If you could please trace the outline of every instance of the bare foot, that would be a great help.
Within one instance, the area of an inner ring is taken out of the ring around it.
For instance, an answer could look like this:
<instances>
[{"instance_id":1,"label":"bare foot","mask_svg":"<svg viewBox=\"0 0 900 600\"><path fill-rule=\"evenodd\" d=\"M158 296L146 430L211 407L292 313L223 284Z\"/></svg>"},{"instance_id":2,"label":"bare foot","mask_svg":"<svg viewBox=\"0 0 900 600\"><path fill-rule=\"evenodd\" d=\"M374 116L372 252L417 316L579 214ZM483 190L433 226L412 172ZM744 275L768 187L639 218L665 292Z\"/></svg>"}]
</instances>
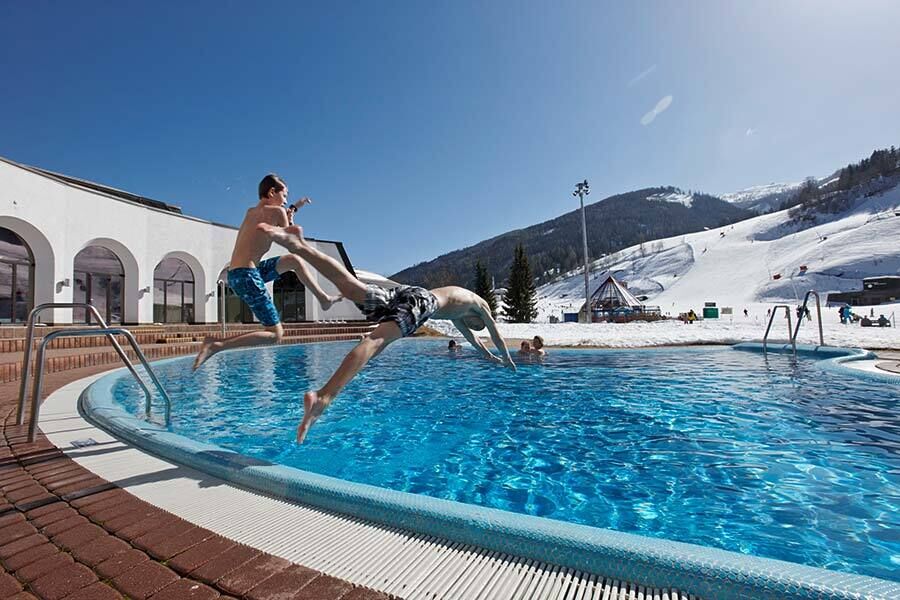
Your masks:
<instances>
[{"instance_id":1,"label":"bare foot","mask_svg":"<svg viewBox=\"0 0 900 600\"><path fill-rule=\"evenodd\" d=\"M293 225L282 228L271 225L267 223L259 223L256 228L265 233L271 240L280 245L293 252L302 251L306 246L306 244L301 227L297 225Z\"/></svg>"},{"instance_id":2,"label":"bare foot","mask_svg":"<svg viewBox=\"0 0 900 600\"><path fill-rule=\"evenodd\" d=\"M325 300L320 300L322 310L326 311L330 309L332 305L339 301L343 299L343 295L328 295Z\"/></svg>"},{"instance_id":3,"label":"bare foot","mask_svg":"<svg viewBox=\"0 0 900 600\"><path fill-rule=\"evenodd\" d=\"M297 442L302 444L310 428L330 403L330 399L319 398L318 392L310 391L304 395L304 416L297 429Z\"/></svg>"},{"instance_id":4,"label":"bare foot","mask_svg":"<svg viewBox=\"0 0 900 600\"><path fill-rule=\"evenodd\" d=\"M197 355L193 364L192 370L195 371L209 358L214 354L212 345L215 341L215 338L209 337L205 337L202 343L201 348Z\"/></svg>"}]
</instances>

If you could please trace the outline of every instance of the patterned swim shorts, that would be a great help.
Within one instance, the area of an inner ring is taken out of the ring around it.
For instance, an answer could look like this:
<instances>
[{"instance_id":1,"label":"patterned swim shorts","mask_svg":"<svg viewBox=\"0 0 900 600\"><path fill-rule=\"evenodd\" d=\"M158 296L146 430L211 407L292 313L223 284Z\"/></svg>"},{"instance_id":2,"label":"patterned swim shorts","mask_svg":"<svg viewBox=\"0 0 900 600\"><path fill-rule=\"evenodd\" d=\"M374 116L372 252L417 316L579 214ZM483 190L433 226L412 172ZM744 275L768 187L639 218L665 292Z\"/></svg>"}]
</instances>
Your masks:
<instances>
[{"instance_id":1,"label":"patterned swim shorts","mask_svg":"<svg viewBox=\"0 0 900 600\"><path fill-rule=\"evenodd\" d=\"M278 278L279 274L276 269L279 257L273 257L260 262L256 268L233 268L228 271L228 285L250 308L253 313L262 324L267 327L274 326L280 322L280 317L265 284Z\"/></svg>"},{"instance_id":2,"label":"patterned swim shorts","mask_svg":"<svg viewBox=\"0 0 900 600\"><path fill-rule=\"evenodd\" d=\"M368 321L380 323L387 321L395 321L400 328L403 338L412 335L438 308L437 300L431 292L421 287L409 286L402 286L390 290L374 285L368 285L364 303L355 305L361 310Z\"/></svg>"}]
</instances>

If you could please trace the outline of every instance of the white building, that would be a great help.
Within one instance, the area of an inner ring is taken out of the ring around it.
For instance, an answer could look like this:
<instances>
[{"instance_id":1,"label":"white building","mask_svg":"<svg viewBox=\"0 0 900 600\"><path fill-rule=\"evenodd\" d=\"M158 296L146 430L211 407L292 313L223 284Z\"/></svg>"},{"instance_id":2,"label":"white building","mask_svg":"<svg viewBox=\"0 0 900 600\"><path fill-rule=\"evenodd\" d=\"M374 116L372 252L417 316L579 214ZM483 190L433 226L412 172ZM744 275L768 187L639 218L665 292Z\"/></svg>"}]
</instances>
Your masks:
<instances>
[{"instance_id":1,"label":"white building","mask_svg":"<svg viewBox=\"0 0 900 600\"><path fill-rule=\"evenodd\" d=\"M15 163L0 156L0 324L23 324L33 306L51 302L92 302L109 323L136 324L185 322L212 323L220 321L218 296L224 289L227 321L251 321L249 309L230 290L221 285L238 229L182 214L180 208L109 187ZM284 321L345 320L362 319L362 315L351 302L344 300L324 312L310 291L305 289L292 273L268 285ZM55 309L44 312L40 321L56 324L86 322L85 310ZM354 272L341 242L309 239L318 249L342 262ZM334 286L311 268L325 292L336 293ZM267 257L285 253L283 249L274 246Z\"/></svg>"}]
</instances>

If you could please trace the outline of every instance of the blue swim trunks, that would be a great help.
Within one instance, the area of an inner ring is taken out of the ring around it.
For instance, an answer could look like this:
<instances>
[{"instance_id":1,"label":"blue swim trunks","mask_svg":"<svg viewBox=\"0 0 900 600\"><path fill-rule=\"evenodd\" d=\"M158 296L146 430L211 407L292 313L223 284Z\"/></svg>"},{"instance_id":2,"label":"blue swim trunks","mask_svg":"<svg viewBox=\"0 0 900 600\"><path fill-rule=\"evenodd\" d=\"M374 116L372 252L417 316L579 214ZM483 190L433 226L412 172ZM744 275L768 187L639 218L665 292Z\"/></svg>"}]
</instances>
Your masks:
<instances>
[{"instance_id":1,"label":"blue swim trunks","mask_svg":"<svg viewBox=\"0 0 900 600\"><path fill-rule=\"evenodd\" d=\"M265 326L269 327L280 323L280 317L264 284L273 281L279 277L276 267L280 257L274 257L259 262L257 268L233 268L228 271L228 285L249 307L258 320Z\"/></svg>"}]
</instances>

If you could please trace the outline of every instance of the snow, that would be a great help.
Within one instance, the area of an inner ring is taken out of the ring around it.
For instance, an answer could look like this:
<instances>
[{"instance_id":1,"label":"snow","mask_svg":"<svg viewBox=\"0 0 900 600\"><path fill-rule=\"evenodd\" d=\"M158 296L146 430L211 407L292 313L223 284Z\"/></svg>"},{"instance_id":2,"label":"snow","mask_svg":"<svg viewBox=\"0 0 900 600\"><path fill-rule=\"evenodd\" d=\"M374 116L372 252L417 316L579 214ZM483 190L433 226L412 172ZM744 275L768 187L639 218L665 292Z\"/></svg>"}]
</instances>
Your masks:
<instances>
[{"instance_id":1,"label":"snow","mask_svg":"<svg viewBox=\"0 0 900 600\"><path fill-rule=\"evenodd\" d=\"M498 323L498 330L507 342L514 345L516 340L529 339L536 335L543 336L546 346L575 346L617 348L707 344L731 344L747 341L761 341L767 325L766 308L762 305L754 305L749 311L749 317L744 317L741 309L732 317L727 316L717 319L704 319L689 325L677 320L649 322L580 324L576 323L540 323L524 324ZM900 349L900 335L896 328L862 327L858 325L840 325L836 308L827 309L823 308L823 330L825 345L877 349ZM813 320L802 323L797 344L818 344L818 326L813 306ZM769 337L771 343L784 343L788 341L787 324L782 311L776 315ZM429 320L427 326L445 335L456 337L460 335L449 320ZM875 306L875 317L882 313L889 317L894 312L900 321L900 304ZM869 308L853 307L855 314L869 315ZM481 337L488 338L487 329L476 333ZM792 326L797 325L792 312Z\"/></svg>"},{"instance_id":2,"label":"snow","mask_svg":"<svg viewBox=\"0 0 900 600\"><path fill-rule=\"evenodd\" d=\"M689 208L693 205L693 196L682 192L672 192L674 193L662 194L656 194L648 196L646 199L650 201L657 201L681 204Z\"/></svg>"},{"instance_id":3,"label":"snow","mask_svg":"<svg viewBox=\"0 0 900 600\"><path fill-rule=\"evenodd\" d=\"M537 289L538 316L534 324L499 324L501 335L516 339L542 335L548 345L627 347L678 344L731 343L761 339L765 330L767 310L778 303L796 307L808 290L817 290L825 303L827 292L862 290L863 277L900 275L900 185L869 197L860 197L853 208L837 215L819 215L815 221L799 224L792 222L787 211L766 214L720 228L644 243L592 262L589 291L594 292L610 272L636 296L647 296L646 305L659 306L663 315L674 317L691 309L700 315L705 302L732 308L734 315L687 325L675 319L653 323L599 324L549 323L551 315L561 320L564 312L577 312L585 301L583 270L575 270ZM822 307L826 345L900 349L900 335L896 327L886 328L840 325L836 308ZM858 314L900 318L900 303L852 308ZM801 326L798 343L817 342L816 321ZM778 315L771 335L786 339L784 316ZM433 327L447 334L455 331L449 322L432 321ZM812 298L810 306L815 319L815 307Z\"/></svg>"},{"instance_id":4,"label":"snow","mask_svg":"<svg viewBox=\"0 0 900 600\"><path fill-rule=\"evenodd\" d=\"M752 187L736 192L720 195L721 199L738 207L759 213L769 212L781 206L783 202L803 185L799 183L773 183Z\"/></svg>"}]
</instances>

